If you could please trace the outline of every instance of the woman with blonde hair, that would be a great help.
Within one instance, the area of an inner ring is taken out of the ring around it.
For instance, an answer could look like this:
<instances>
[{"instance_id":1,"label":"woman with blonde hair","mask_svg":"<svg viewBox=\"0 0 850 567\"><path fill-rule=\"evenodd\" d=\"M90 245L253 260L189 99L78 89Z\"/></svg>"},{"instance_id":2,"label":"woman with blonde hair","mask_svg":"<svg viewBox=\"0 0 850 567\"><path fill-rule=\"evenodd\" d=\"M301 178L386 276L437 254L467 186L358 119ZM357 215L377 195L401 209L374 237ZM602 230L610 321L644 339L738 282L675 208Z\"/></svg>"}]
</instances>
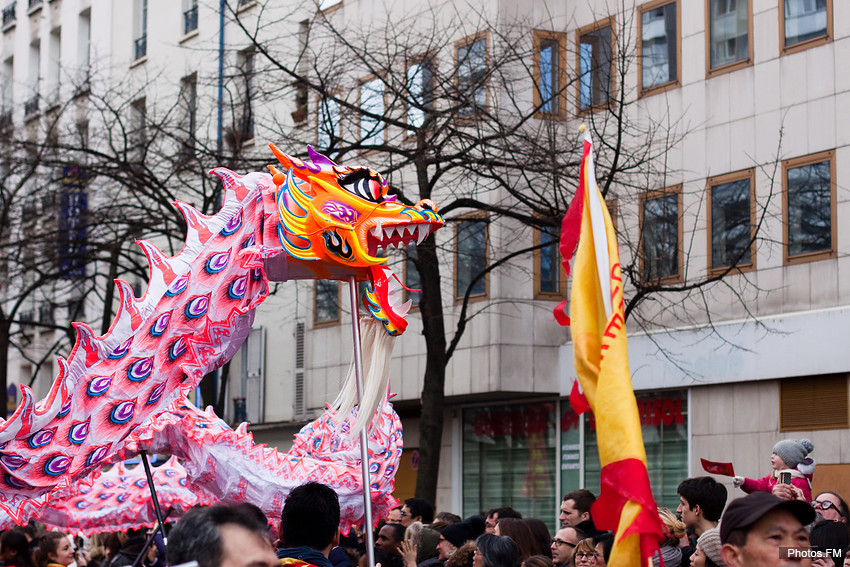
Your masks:
<instances>
[{"instance_id":1,"label":"woman with blonde hair","mask_svg":"<svg viewBox=\"0 0 850 567\"><path fill-rule=\"evenodd\" d=\"M582 540L576 545L573 556L572 567L588 567L596 565L596 545L591 537Z\"/></svg>"},{"instance_id":2,"label":"woman with blonde hair","mask_svg":"<svg viewBox=\"0 0 850 567\"><path fill-rule=\"evenodd\" d=\"M660 549L653 558L653 567L660 567L659 552L664 565L680 565L682 558L682 551L679 546L681 538L687 536L686 526L671 510L662 507L658 509L659 515L665 527L665 531L666 537L658 542Z\"/></svg>"}]
</instances>

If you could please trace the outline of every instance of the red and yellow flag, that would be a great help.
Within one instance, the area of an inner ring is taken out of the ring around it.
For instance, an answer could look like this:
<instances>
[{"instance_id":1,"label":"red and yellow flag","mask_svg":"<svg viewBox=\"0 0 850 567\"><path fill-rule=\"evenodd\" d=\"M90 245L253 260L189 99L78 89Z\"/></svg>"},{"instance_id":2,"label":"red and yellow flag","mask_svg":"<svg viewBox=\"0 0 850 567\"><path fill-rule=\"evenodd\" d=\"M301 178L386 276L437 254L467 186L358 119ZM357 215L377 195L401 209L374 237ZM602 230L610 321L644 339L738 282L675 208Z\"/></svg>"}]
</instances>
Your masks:
<instances>
[{"instance_id":1,"label":"red and yellow flag","mask_svg":"<svg viewBox=\"0 0 850 567\"><path fill-rule=\"evenodd\" d=\"M564 314L565 301L557 307L555 315L558 321L571 327L576 372L588 403L595 416L601 471L601 492L590 512L598 529L615 531L615 543L608 565L612 567L631 567L647 564L663 536L663 529L650 486L638 412L629 372L622 279L616 236L610 216L595 179L592 142L586 132L579 187L563 220L560 247L565 268L569 274L569 260L574 249L575 255L569 319Z\"/></svg>"}]
</instances>

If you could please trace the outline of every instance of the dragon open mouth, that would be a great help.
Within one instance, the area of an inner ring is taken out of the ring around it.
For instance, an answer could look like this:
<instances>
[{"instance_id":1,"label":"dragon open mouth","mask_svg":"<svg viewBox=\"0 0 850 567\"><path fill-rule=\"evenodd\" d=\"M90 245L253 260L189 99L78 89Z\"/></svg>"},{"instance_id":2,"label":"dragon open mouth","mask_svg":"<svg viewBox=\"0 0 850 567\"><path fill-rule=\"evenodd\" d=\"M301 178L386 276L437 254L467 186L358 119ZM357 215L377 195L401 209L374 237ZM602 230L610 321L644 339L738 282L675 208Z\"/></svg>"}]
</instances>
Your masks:
<instances>
[{"instance_id":1,"label":"dragon open mouth","mask_svg":"<svg viewBox=\"0 0 850 567\"><path fill-rule=\"evenodd\" d=\"M406 316L413 302L409 299L403 303L404 293L404 287L393 272L385 266L372 266L370 270L371 285L367 287L364 298L366 307L375 318L380 321L390 335L398 335L404 332L407 326Z\"/></svg>"},{"instance_id":2,"label":"dragon open mouth","mask_svg":"<svg viewBox=\"0 0 850 567\"><path fill-rule=\"evenodd\" d=\"M393 248L402 249L408 245L414 243L418 244L425 240L433 229L431 222L409 223L394 224L384 227L379 220L378 223L371 229L367 232L367 251L370 256L374 256L383 249Z\"/></svg>"}]
</instances>

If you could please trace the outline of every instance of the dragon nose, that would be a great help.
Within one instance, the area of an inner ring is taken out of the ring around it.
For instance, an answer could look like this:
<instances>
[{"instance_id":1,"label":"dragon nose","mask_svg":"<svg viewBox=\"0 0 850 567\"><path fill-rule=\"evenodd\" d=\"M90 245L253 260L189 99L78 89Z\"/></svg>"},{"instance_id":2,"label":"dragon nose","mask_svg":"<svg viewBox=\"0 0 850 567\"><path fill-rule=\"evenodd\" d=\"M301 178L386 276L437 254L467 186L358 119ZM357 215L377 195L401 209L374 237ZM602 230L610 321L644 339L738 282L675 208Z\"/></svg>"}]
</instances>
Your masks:
<instances>
[{"instance_id":1,"label":"dragon nose","mask_svg":"<svg viewBox=\"0 0 850 567\"><path fill-rule=\"evenodd\" d=\"M432 212L436 213L438 212L437 207L435 203L429 199L422 199L417 204L417 208L419 208L432 211Z\"/></svg>"}]
</instances>

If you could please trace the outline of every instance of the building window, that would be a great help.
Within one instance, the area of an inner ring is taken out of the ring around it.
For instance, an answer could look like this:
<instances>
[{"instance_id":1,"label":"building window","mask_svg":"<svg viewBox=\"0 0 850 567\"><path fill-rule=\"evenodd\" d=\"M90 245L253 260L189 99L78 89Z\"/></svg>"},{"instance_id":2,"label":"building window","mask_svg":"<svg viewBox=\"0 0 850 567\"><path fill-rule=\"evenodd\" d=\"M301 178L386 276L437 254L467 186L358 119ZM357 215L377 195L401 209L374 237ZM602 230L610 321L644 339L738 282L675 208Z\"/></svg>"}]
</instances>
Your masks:
<instances>
[{"instance_id":1,"label":"building window","mask_svg":"<svg viewBox=\"0 0 850 567\"><path fill-rule=\"evenodd\" d=\"M49 58L48 63L48 71L46 84L47 98L49 103L58 103L60 83L60 75L62 66L61 55L61 28L56 28L50 32L49 36L48 51Z\"/></svg>"},{"instance_id":2,"label":"building window","mask_svg":"<svg viewBox=\"0 0 850 567\"><path fill-rule=\"evenodd\" d=\"M184 36L198 29L198 4L197 0L183 0L183 30Z\"/></svg>"},{"instance_id":3,"label":"building window","mask_svg":"<svg viewBox=\"0 0 850 567\"><path fill-rule=\"evenodd\" d=\"M534 64L533 73L535 85L533 101L539 117L565 119L566 115L565 71L566 65L566 34L540 30L534 30L533 34L534 48Z\"/></svg>"},{"instance_id":4,"label":"building window","mask_svg":"<svg viewBox=\"0 0 850 567\"><path fill-rule=\"evenodd\" d=\"M5 5L2 10L2 25L3 31L5 31L13 26L16 21L16 2L13 1Z\"/></svg>"},{"instance_id":5,"label":"building window","mask_svg":"<svg viewBox=\"0 0 850 567\"><path fill-rule=\"evenodd\" d=\"M77 58L79 70L78 87L87 87L90 79L91 63L91 12L89 8L79 14L79 24L77 44Z\"/></svg>"},{"instance_id":6,"label":"building window","mask_svg":"<svg viewBox=\"0 0 850 567\"><path fill-rule=\"evenodd\" d=\"M640 6L639 29L639 73L641 94L646 94L668 86L678 85L680 68L679 9L678 1L661 0Z\"/></svg>"},{"instance_id":7,"label":"building window","mask_svg":"<svg viewBox=\"0 0 850 567\"><path fill-rule=\"evenodd\" d=\"M309 117L308 98L309 100L309 86L306 81L300 80L294 81L294 111L290 113L293 121L296 125L302 125L306 124ZM302 20L299 24L298 32L297 36L298 40L298 62L296 71L298 75L305 76L309 73L309 59L307 56L310 24L310 20Z\"/></svg>"},{"instance_id":8,"label":"building window","mask_svg":"<svg viewBox=\"0 0 850 567\"><path fill-rule=\"evenodd\" d=\"M457 43L456 52L458 102L458 115L463 118L470 118L486 110L487 104L488 37L486 34L480 34Z\"/></svg>"},{"instance_id":9,"label":"building window","mask_svg":"<svg viewBox=\"0 0 850 567\"><path fill-rule=\"evenodd\" d=\"M405 285L410 290L405 290L406 294L406 299L412 300L411 308L418 308L422 295L421 288L421 276L414 262L418 257L416 245L408 245L405 250L404 274L405 278Z\"/></svg>"},{"instance_id":10,"label":"building window","mask_svg":"<svg viewBox=\"0 0 850 567\"><path fill-rule=\"evenodd\" d=\"M85 278L86 274L87 214L87 173L85 168L77 167L64 167L63 172L62 190L60 196L60 204L57 240L57 259L59 272L63 278L72 279Z\"/></svg>"},{"instance_id":11,"label":"building window","mask_svg":"<svg viewBox=\"0 0 850 567\"><path fill-rule=\"evenodd\" d=\"M237 60L238 84L239 99L242 105L241 110L242 114L236 127L240 142L243 143L254 138L253 102L254 92L253 84L255 71L254 67L255 53L252 47L239 52Z\"/></svg>"},{"instance_id":12,"label":"building window","mask_svg":"<svg viewBox=\"0 0 850 567\"><path fill-rule=\"evenodd\" d=\"M9 57L3 61L2 70L2 75L0 75L0 114L5 118L1 122L0 126L7 126L6 122L11 123L14 104L13 76L14 66L14 61L13 57Z\"/></svg>"},{"instance_id":13,"label":"building window","mask_svg":"<svg viewBox=\"0 0 850 567\"><path fill-rule=\"evenodd\" d=\"M141 170L145 161L147 147L146 116L146 98L139 98L131 104L129 129L127 133L127 140L129 149L129 153L128 157L131 162L131 166Z\"/></svg>"},{"instance_id":14,"label":"building window","mask_svg":"<svg viewBox=\"0 0 850 567\"><path fill-rule=\"evenodd\" d=\"M318 11L322 12L342 5L342 0L319 0L318 5Z\"/></svg>"},{"instance_id":15,"label":"building window","mask_svg":"<svg viewBox=\"0 0 850 567\"><path fill-rule=\"evenodd\" d=\"M234 422L248 421L253 424L264 422L264 372L266 353L266 333L263 327L256 326L251 329L240 350L241 368L240 367L241 381L229 384L234 403ZM236 413L242 413L242 419L238 419Z\"/></svg>"},{"instance_id":16,"label":"building window","mask_svg":"<svg viewBox=\"0 0 850 567\"><path fill-rule=\"evenodd\" d=\"M784 203L786 255L785 262L790 263L834 256L834 213L835 209L834 178L834 153L830 151L783 162Z\"/></svg>"},{"instance_id":17,"label":"building window","mask_svg":"<svg viewBox=\"0 0 850 567\"><path fill-rule=\"evenodd\" d=\"M563 271L561 267L561 258L559 248L558 228L554 227L544 227L534 232L534 246L542 246L535 250L533 255L534 267L534 278L535 286L534 295L536 299L551 299L555 297L559 298L563 297Z\"/></svg>"},{"instance_id":18,"label":"building window","mask_svg":"<svg viewBox=\"0 0 850 567\"><path fill-rule=\"evenodd\" d=\"M789 53L830 41L832 36L832 0L783 0L783 15L780 19L780 33L783 43L783 53Z\"/></svg>"},{"instance_id":19,"label":"building window","mask_svg":"<svg viewBox=\"0 0 850 567\"><path fill-rule=\"evenodd\" d=\"M146 56L147 52L147 24L148 0L135 0L134 11L134 59L137 60Z\"/></svg>"},{"instance_id":20,"label":"building window","mask_svg":"<svg viewBox=\"0 0 850 567\"><path fill-rule=\"evenodd\" d=\"M195 150L197 110L197 74L194 73L181 79L180 88L180 103L182 110L182 126L183 132L182 151L184 159L191 159L194 155Z\"/></svg>"},{"instance_id":21,"label":"building window","mask_svg":"<svg viewBox=\"0 0 850 567\"><path fill-rule=\"evenodd\" d=\"M339 284L337 281L323 280L315 280L314 289L314 321L317 325L322 324L330 324L339 322L340 316L340 299Z\"/></svg>"},{"instance_id":22,"label":"building window","mask_svg":"<svg viewBox=\"0 0 850 567\"><path fill-rule=\"evenodd\" d=\"M363 113L360 119L360 137L362 146L372 146L384 144L384 124L382 118L385 112L384 89L383 79L375 78L360 84L360 108Z\"/></svg>"},{"instance_id":23,"label":"building window","mask_svg":"<svg viewBox=\"0 0 850 567\"><path fill-rule=\"evenodd\" d=\"M677 491L679 483L688 476L688 420L687 393L679 391L668 391L649 394L636 394L636 398L644 445L646 450L647 466L653 495L660 506L675 509L679 502ZM599 494L601 468L599 458L595 418L591 412L584 414L585 421L584 438L585 472L585 487L595 494Z\"/></svg>"},{"instance_id":24,"label":"building window","mask_svg":"<svg viewBox=\"0 0 850 567\"><path fill-rule=\"evenodd\" d=\"M645 280L650 281L676 279L680 278L681 254L681 186L648 194L643 197L640 209L641 243L642 252L641 257L642 273Z\"/></svg>"},{"instance_id":25,"label":"building window","mask_svg":"<svg viewBox=\"0 0 850 567\"><path fill-rule=\"evenodd\" d=\"M614 55L613 51L614 47L613 17L591 25L578 31L578 57L579 79L578 83L579 95L579 111L584 111L603 106L613 99L615 94Z\"/></svg>"},{"instance_id":26,"label":"building window","mask_svg":"<svg viewBox=\"0 0 850 567\"><path fill-rule=\"evenodd\" d=\"M755 217L754 170L747 171L710 178L708 182L707 193L709 205L708 213L709 271L713 272L725 270L731 266L741 269L750 269L754 267L755 254L754 237Z\"/></svg>"},{"instance_id":27,"label":"building window","mask_svg":"<svg viewBox=\"0 0 850 567\"><path fill-rule=\"evenodd\" d=\"M461 301L468 292L471 297L481 297L486 296L488 279L486 274L482 275L487 266L488 222L483 219L461 220L456 227L456 248L455 269L456 273L455 290L455 298Z\"/></svg>"},{"instance_id":28,"label":"building window","mask_svg":"<svg viewBox=\"0 0 850 567\"><path fill-rule=\"evenodd\" d=\"M331 99L323 98L317 106L318 117L317 118L317 146L320 151L326 153L332 148L339 139L340 133L340 105L338 101Z\"/></svg>"},{"instance_id":29,"label":"building window","mask_svg":"<svg viewBox=\"0 0 850 567\"><path fill-rule=\"evenodd\" d=\"M429 57L407 66L408 101L407 110L407 123L414 128L420 128L425 124L428 113L433 109L434 87L434 60Z\"/></svg>"},{"instance_id":30,"label":"building window","mask_svg":"<svg viewBox=\"0 0 850 567\"><path fill-rule=\"evenodd\" d=\"M752 42L752 20L750 4L750 0L707 0L708 35L706 33L708 58L708 75L710 76L716 72L726 72L751 64Z\"/></svg>"},{"instance_id":31,"label":"building window","mask_svg":"<svg viewBox=\"0 0 850 567\"><path fill-rule=\"evenodd\" d=\"M848 409L848 373L788 378L779 381L780 391L780 431L818 430L827 429L850 429L850 413Z\"/></svg>"},{"instance_id":32,"label":"building window","mask_svg":"<svg viewBox=\"0 0 850 567\"><path fill-rule=\"evenodd\" d=\"M25 116L30 116L39 111L40 77L40 67L41 59L40 40L35 40L30 44L29 53L28 82L30 91L24 105L24 110Z\"/></svg>"},{"instance_id":33,"label":"building window","mask_svg":"<svg viewBox=\"0 0 850 567\"><path fill-rule=\"evenodd\" d=\"M549 530L554 530L553 504L556 500L556 444L558 440L556 424L556 403L546 402L467 408L462 413L463 440L462 449L463 515L467 516L494 507L509 506L521 512L524 517L534 517L548 520Z\"/></svg>"}]
</instances>

